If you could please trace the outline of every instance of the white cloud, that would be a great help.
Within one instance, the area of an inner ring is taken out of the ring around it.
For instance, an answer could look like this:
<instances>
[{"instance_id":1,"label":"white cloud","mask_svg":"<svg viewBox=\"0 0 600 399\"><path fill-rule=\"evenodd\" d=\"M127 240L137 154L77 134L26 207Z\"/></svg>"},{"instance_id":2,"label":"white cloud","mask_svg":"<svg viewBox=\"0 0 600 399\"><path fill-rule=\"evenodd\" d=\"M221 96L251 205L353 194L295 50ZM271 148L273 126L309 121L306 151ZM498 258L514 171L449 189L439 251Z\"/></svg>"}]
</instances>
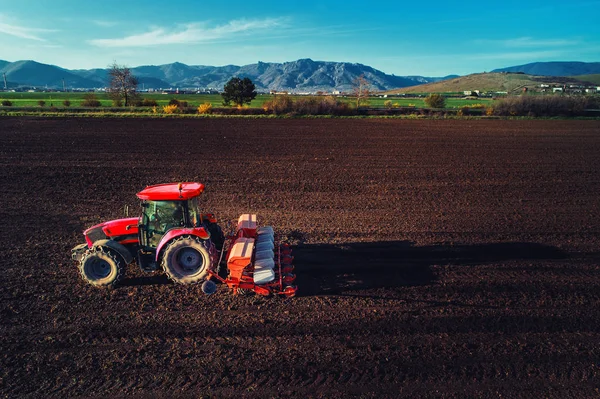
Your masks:
<instances>
[{"instance_id":1,"label":"white cloud","mask_svg":"<svg viewBox=\"0 0 600 399\"><path fill-rule=\"evenodd\" d=\"M55 32L55 30L35 28L31 28L26 26L22 26L18 25L13 22L8 22L4 16L0 13L0 33L2 33L16 37L26 39L38 41L46 41L46 39L40 36L44 33Z\"/></svg>"},{"instance_id":2,"label":"white cloud","mask_svg":"<svg viewBox=\"0 0 600 399\"><path fill-rule=\"evenodd\" d=\"M475 41L475 43L479 44L500 46L508 48L549 47L560 47L576 45L580 43L578 40L558 39L537 39L530 37L520 37L516 38L497 40L490 40L484 39Z\"/></svg>"},{"instance_id":3,"label":"white cloud","mask_svg":"<svg viewBox=\"0 0 600 399\"><path fill-rule=\"evenodd\" d=\"M212 27L207 27L205 23L194 23L186 24L176 29L170 30L160 27L154 27L149 31L144 33L113 39L98 39L88 40L89 43L99 47L144 47L160 45L197 43L229 37L241 33L248 33L255 31L277 27L282 25L282 19L264 19L262 20L233 20L225 24Z\"/></svg>"}]
</instances>

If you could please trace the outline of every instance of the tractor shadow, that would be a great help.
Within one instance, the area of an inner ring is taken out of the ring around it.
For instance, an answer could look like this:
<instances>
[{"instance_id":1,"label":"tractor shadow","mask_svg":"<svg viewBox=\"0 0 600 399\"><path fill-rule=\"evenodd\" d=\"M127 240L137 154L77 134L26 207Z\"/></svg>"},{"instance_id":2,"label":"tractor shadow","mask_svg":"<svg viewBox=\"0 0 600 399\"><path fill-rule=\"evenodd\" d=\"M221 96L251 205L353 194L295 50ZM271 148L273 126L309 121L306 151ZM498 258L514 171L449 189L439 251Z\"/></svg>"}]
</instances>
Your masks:
<instances>
[{"instance_id":1,"label":"tractor shadow","mask_svg":"<svg viewBox=\"0 0 600 399\"><path fill-rule=\"evenodd\" d=\"M555 247L534 243L499 243L464 245L439 245L415 246L409 241L332 244L301 244L293 248L296 269L298 292L298 296L337 295L350 291L372 290L382 288L392 288L428 285L436 281L436 276L432 269L432 265L455 265L474 266L488 263L515 260L563 259L568 257L567 253Z\"/></svg>"},{"instance_id":2,"label":"tractor shadow","mask_svg":"<svg viewBox=\"0 0 600 399\"><path fill-rule=\"evenodd\" d=\"M169 285L174 283L164 274L155 274L153 275L146 275L131 277L126 277L119 283L119 287L139 286L156 285Z\"/></svg>"}]
</instances>

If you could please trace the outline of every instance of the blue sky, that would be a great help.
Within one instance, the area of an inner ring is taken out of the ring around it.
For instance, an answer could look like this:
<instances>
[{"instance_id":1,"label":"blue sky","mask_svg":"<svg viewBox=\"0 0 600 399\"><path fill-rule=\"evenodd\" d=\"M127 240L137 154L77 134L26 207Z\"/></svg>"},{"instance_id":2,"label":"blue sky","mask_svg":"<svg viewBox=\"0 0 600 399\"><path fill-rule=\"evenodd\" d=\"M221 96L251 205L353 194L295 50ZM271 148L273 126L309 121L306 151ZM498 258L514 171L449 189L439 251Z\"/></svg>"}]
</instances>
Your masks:
<instances>
[{"instance_id":1,"label":"blue sky","mask_svg":"<svg viewBox=\"0 0 600 399\"><path fill-rule=\"evenodd\" d=\"M130 66L163 64L177 61L192 65L241 65L258 62L282 62L305 58L324 61L342 61L366 64L390 74L436 76L482 72L502 67L540 61L600 61L600 1L518 1L506 0L499 2L473 1L384 1L372 2L348 0L341 2L284 1L221 1L81 0L75 1L53 0L0 0L0 59L11 61L30 59L71 69L105 68L114 61Z\"/></svg>"}]
</instances>

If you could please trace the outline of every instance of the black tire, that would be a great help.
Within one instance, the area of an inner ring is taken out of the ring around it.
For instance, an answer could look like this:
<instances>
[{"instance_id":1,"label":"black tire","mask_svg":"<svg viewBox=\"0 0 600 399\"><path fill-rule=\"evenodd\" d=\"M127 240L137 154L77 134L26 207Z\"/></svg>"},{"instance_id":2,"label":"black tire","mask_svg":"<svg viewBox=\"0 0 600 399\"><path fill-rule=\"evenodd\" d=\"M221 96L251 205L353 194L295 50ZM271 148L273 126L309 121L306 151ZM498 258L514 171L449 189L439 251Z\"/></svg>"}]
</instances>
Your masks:
<instances>
[{"instance_id":1,"label":"black tire","mask_svg":"<svg viewBox=\"0 0 600 399\"><path fill-rule=\"evenodd\" d=\"M182 236L171 241L163 252L161 264L163 269L169 278L176 283L181 284L196 284L203 281L206 277L211 266L211 257L209 249L212 244L210 241L203 241L196 237Z\"/></svg>"},{"instance_id":2,"label":"black tire","mask_svg":"<svg viewBox=\"0 0 600 399\"><path fill-rule=\"evenodd\" d=\"M84 281L96 287L103 288L112 288L116 286L125 274L125 263L121 256L103 247L97 247L85 252L80 261L79 266L80 273Z\"/></svg>"}]
</instances>

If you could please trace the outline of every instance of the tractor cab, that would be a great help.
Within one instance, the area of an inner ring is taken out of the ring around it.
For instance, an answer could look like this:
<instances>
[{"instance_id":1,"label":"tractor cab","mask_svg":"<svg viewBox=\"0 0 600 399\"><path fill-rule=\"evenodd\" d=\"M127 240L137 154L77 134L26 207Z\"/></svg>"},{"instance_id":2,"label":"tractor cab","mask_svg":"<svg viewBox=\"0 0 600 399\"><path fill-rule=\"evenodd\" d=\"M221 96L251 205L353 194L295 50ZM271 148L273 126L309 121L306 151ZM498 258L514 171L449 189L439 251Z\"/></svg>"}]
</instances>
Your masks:
<instances>
[{"instance_id":1,"label":"tractor cab","mask_svg":"<svg viewBox=\"0 0 600 399\"><path fill-rule=\"evenodd\" d=\"M174 183L151 186L136 194L142 201L142 214L139 227L139 241L142 248L147 249L156 249L162 238L168 231L174 228L191 228L200 227L201 219L198 210L198 197L205 187L199 183Z\"/></svg>"},{"instance_id":2,"label":"tractor cab","mask_svg":"<svg viewBox=\"0 0 600 399\"><path fill-rule=\"evenodd\" d=\"M197 199L194 198L190 200L161 200L157 201L151 200L144 200L142 203L142 211L141 222L139 226L139 239L140 243L143 247L156 248L164 235L171 229L186 227L190 228L199 226Z\"/></svg>"}]
</instances>

